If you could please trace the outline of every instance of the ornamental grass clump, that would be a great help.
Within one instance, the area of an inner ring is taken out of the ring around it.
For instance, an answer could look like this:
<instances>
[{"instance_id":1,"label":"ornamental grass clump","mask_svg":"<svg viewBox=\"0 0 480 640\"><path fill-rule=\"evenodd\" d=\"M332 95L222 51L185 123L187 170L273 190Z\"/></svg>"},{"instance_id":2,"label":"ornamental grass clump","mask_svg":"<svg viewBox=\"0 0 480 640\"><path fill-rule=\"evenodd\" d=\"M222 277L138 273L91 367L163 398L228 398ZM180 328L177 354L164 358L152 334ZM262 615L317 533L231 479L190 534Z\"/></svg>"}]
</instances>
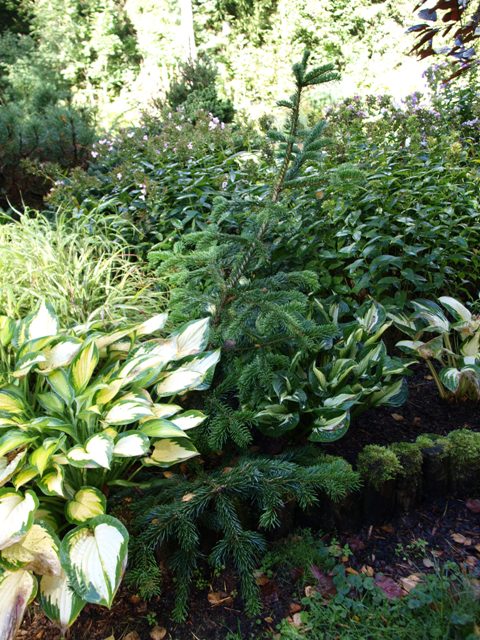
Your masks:
<instances>
[{"instance_id":1,"label":"ornamental grass clump","mask_svg":"<svg viewBox=\"0 0 480 640\"><path fill-rule=\"evenodd\" d=\"M102 330L103 323L92 321L62 331L50 305L42 303L34 313L19 321L0 316L1 371L0 400L0 538L0 638L12 640L20 624L26 607L37 591L44 613L65 631L75 620L87 602L110 607L123 575L127 561L128 532L120 520L107 514L107 496L111 486L136 486L134 478L142 466L166 468L196 456L198 452L186 432L202 422L205 417L199 410L184 411L170 400L180 393L208 388L220 351L204 352L208 341L209 321L205 319L189 322L167 337L145 340L145 336L162 331L168 316L164 312L134 326L119 321L109 334Z\"/></svg>"}]
</instances>

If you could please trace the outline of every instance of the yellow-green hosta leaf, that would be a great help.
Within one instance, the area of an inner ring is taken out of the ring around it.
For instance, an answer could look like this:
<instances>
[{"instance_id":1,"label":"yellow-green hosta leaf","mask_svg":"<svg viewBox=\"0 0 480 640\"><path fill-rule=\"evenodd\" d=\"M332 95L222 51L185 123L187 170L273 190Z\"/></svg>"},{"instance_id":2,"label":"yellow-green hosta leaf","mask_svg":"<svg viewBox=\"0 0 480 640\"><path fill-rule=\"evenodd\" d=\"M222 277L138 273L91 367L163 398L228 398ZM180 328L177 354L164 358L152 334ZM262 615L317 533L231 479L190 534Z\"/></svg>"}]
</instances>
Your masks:
<instances>
[{"instance_id":1,"label":"yellow-green hosta leaf","mask_svg":"<svg viewBox=\"0 0 480 640\"><path fill-rule=\"evenodd\" d=\"M141 424L138 430L147 436L154 438L161 438L184 437L182 429L175 425L171 421L161 418L151 419Z\"/></svg>"},{"instance_id":2,"label":"yellow-green hosta leaf","mask_svg":"<svg viewBox=\"0 0 480 640\"><path fill-rule=\"evenodd\" d=\"M18 490L22 486L29 482L38 475L38 470L34 467L30 465L24 465L21 470L17 472L13 480L14 487Z\"/></svg>"},{"instance_id":3,"label":"yellow-green hosta leaf","mask_svg":"<svg viewBox=\"0 0 480 640\"><path fill-rule=\"evenodd\" d=\"M24 495L9 488L0 489L0 522L2 523L0 527L0 551L20 540L28 531L32 525L34 518L35 511L39 504L37 496L32 491L27 490Z\"/></svg>"},{"instance_id":4,"label":"yellow-green hosta leaf","mask_svg":"<svg viewBox=\"0 0 480 640\"><path fill-rule=\"evenodd\" d=\"M210 322L209 318L193 321L184 325L171 335L176 339L176 352L175 359L177 360L187 356L198 354L205 350L208 344Z\"/></svg>"},{"instance_id":5,"label":"yellow-green hosta leaf","mask_svg":"<svg viewBox=\"0 0 480 640\"><path fill-rule=\"evenodd\" d=\"M59 555L59 541L56 535L43 524L34 522L26 535L18 542L8 547L1 552L1 559L3 563L11 569L18 568L28 569L38 575L52 575L59 576L61 572L61 567Z\"/></svg>"},{"instance_id":6,"label":"yellow-green hosta leaf","mask_svg":"<svg viewBox=\"0 0 480 640\"><path fill-rule=\"evenodd\" d=\"M26 327L25 331L27 340L32 340L45 337L54 336L58 333L59 327L57 316L50 305L42 301L37 312L28 318L25 323Z\"/></svg>"},{"instance_id":7,"label":"yellow-green hosta leaf","mask_svg":"<svg viewBox=\"0 0 480 640\"><path fill-rule=\"evenodd\" d=\"M6 316L0 316L0 345L4 347L9 345L13 337L15 330L15 321L10 318Z\"/></svg>"},{"instance_id":8,"label":"yellow-green hosta leaf","mask_svg":"<svg viewBox=\"0 0 480 640\"><path fill-rule=\"evenodd\" d=\"M106 499L103 493L99 490L93 487L82 487L66 505L65 510L66 517L69 522L79 525L97 516L104 514L106 510Z\"/></svg>"},{"instance_id":9,"label":"yellow-green hosta leaf","mask_svg":"<svg viewBox=\"0 0 480 640\"><path fill-rule=\"evenodd\" d=\"M36 581L32 573L26 570L21 569L14 571L0 571L0 638L3 640L14 640L23 618L27 606L31 600L35 597L36 587Z\"/></svg>"},{"instance_id":10,"label":"yellow-green hosta leaf","mask_svg":"<svg viewBox=\"0 0 480 640\"><path fill-rule=\"evenodd\" d=\"M0 439L0 458L7 454L35 440L36 439L24 431L18 430L13 430L13 429L6 432Z\"/></svg>"},{"instance_id":11,"label":"yellow-green hosta leaf","mask_svg":"<svg viewBox=\"0 0 480 640\"><path fill-rule=\"evenodd\" d=\"M0 487L4 486L13 476L24 459L27 453L27 450L21 450L15 453L13 457L9 456L4 456L0 458Z\"/></svg>"},{"instance_id":12,"label":"yellow-green hosta leaf","mask_svg":"<svg viewBox=\"0 0 480 640\"><path fill-rule=\"evenodd\" d=\"M162 404L156 403L151 407L152 413L154 418L168 418L180 412L183 408L179 405L171 404ZM148 417L141 420L141 422L151 419Z\"/></svg>"},{"instance_id":13,"label":"yellow-green hosta leaf","mask_svg":"<svg viewBox=\"0 0 480 640\"><path fill-rule=\"evenodd\" d=\"M44 350L44 354L46 359L41 368L44 373L50 372L60 368L68 366L73 360L82 347L83 341L77 338L69 337L62 337L55 345Z\"/></svg>"},{"instance_id":14,"label":"yellow-green hosta leaf","mask_svg":"<svg viewBox=\"0 0 480 640\"><path fill-rule=\"evenodd\" d=\"M118 373L118 377L122 379L122 386L134 384L137 386L149 387L156 381L164 368L172 359L175 353L175 348L172 342L170 352L167 350L168 340L161 345L157 344L149 350L144 352L147 348L147 346L142 347L136 352L134 357L127 361Z\"/></svg>"},{"instance_id":15,"label":"yellow-green hosta leaf","mask_svg":"<svg viewBox=\"0 0 480 640\"><path fill-rule=\"evenodd\" d=\"M104 418L104 422L107 424L116 425L123 425L132 423L137 421L143 417L152 415L151 407L143 402L125 400L121 400L113 404Z\"/></svg>"},{"instance_id":16,"label":"yellow-green hosta leaf","mask_svg":"<svg viewBox=\"0 0 480 640\"><path fill-rule=\"evenodd\" d=\"M163 439L156 442L151 456L143 460L144 464L148 466L152 466L169 467L173 465L184 461L198 455L198 452L191 441L185 438L177 438Z\"/></svg>"},{"instance_id":17,"label":"yellow-green hosta leaf","mask_svg":"<svg viewBox=\"0 0 480 640\"><path fill-rule=\"evenodd\" d=\"M65 438L60 439L58 438L46 438L38 448L37 448L31 453L29 461L32 466L36 467L41 477L49 464L53 455L62 442Z\"/></svg>"},{"instance_id":18,"label":"yellow-green hosta leaf","mask_svg":"<svg viewBox=\"0 0 480 640\"><path fill-rule=\"evenodd\" d=\"M71 424L67 424L64 419L47 416L40 416L29 421L27 424L30 431L34 430L38 431L39 434L44 435L46 431L59 431L63 434L68 434L74 437L75 435L75 429Z\"/></svg>"},{"instance_id":19,"label":"yellow-green hosta leaf","mask_svg":"<svg viewBox=\"0 0 480 640\"><path fill-rule=\"evenodd\" d=\"M59 576L43 576L40 581L39 590L39 596L42 609L49 619L58 625L63 633L73 624L84 607L86 603L80 596L75 593L70 584L66 573L62 570Z\"/></svg>"},{"instance_id":20,"label":"yellow-green hosta leaf","mask_svg":"<svg viewBox=\"0 0 480 640\"><path fill-rule=\"evenodd\" d=\"M62 564L75 591L86 601L110 607L123 575L127 561L128 533L123 524L115 518L105 515L97 517L85 524L77 527L66 535L61 544L61 558Z\"/></svg>"},{"instance_id":21,"label":"yellow-green hosta leaf","mask_svg":"<svg viewBox=\"0 0 480 640\"><path fill-rule=\"evenodd\" d=\"M165 325L168 318L168 313L162 313L154 316L142 323L135 328L135 332L138 337L146 335L150 335L164 328Z\"/></svg>"},{"instance_id":22,"label":"yellow-green hosta leaf","mask_svg":"<svg viewBox=\"0 0 480 640\"><path fill-rule=\"evenodd\" d=\"M76 393L82 392L87 386L99 361L99 352L94 342L92 341L82 348L80 352L74 358L71 365L71 377L74 389Z\"/></svg>"},{"instance_id":23,"label":"yellow-green hosta leaf","mask_svg":"<svg viewBox=\"0 0 480 640\"><path fill-rule=\"evenodd\" d=\"M480 357L480 330L477 330L475 334L471 338L464 340L461 346L460 350L463 356L467 356Z\"/></svg>"},{"instance_id":24,"label":"yellow-green hosta leaf","mask_svg":"<svg viewBox=\"0 0 480 640\"><path fill-rule=\"evenodd\" d=\"M202 389L208 388L207 378L213 376L213 371L220 357L220 350L207 353L203 356L190 360L177 369L170 372L166 372L156 388L157 393L159 397L171 396L187 390Z\"/></svg>"},{"instance_id":25,"label":"yellow-green hosta leaf","mask_svg":"<svg viewBox=\"0 0 480 640\"><path fill-rule=\"evenodd\" d=\"M109 383L102 386L104 387L100 389L95 396L95 403L100 406L107 404L117 395L122 387L123 382L122 379L115 379Z\"/></svg>"},{"instance_id":26,"label":"yellow-green hosta leaf","mask_svg":"<svg viewBox=\"0 0 480 640\"><path fill-rule=\"evenodd\" d=\"M58 496L63 498L67 498L67 491L65 485L63 468L58 464L54 464L53 468L45 473L42 478L37 481L37 485L46 496Z\"/></svg>"},{"instance_id":27,"label":"yellow-green hosta leaf","mask_svg":"<svg viewBox=\"0 0 480 640\"><path fill-rule=\"evenodd\" d=\"M71 404L75 396L73 388L65 371L61 369L58 369L51 372L47 375L47 380L54 392L58 394L64 401L67 405Z\"/></svg>"},{"instance_id":28,"label":"yellow-green hosta leaf","mask_svg":"<svg viewBox=\"0 0 480 640\"><path fill-rule=\"evenodd\" d=\"M196 410L190 410L174 417L171 421L172 423L184 431L194 428L201 424L205 420L207 416L200 411Z\"/></svg>"},{"instance_id":29,"label":"yellow-green hosta leaf","mask_svg":"<svg viewBox=\"0 0 480 640\"><path fill-rule=\"evenodd\" d=\"M81 468L105 468L109 470L113 453L113 441L111 437L104 433L99 433L94 435L87 440L84 446L76 445L67 452L67 459L71 465Z\"/></svg>"},{"instance_id":30,"label":"yellow-green hosta leaf","mask_svg":"<svg viewBox=\"0 0 480 640\"><path fill-rule=\"evenodd\" d=\"M47 412L54 413L62 413L65 407L64 403L60 396L53 392L43 392L45 393L40 393L36 396L39 403Z\"/></svg>"},{"instance_id":31,"label":"yellow-green hosta leaf","mask_svg":"<svg viewBox=\"0 0 480 640\"><path fill-rule=\"evenodd\" d=\"M35 523L46 525L50 529L55 532L59 529L59 524L56 518L55 514L51 509L44 507L40 507L36 510L35 517Z\"/></svg>"},{"instance_id":32,"label":"yellow-green hosta leaf","mask_svg":"<svg viewBox=\"0 0 480 640\"><path fill-rule=\"evenodd\" d=\"M150 442L148 437L143 433L135 431L126 431L119 435L113 450L113 455L117 457L127 458L145 455L148 451L150 447Z\"/></svg>"},{"instance_id":33,"label":"yellow-green hosta leaf","mask_svg":"<svg viewBox=\"0 0 480 640\"><path fill-rule=\"evenodd\" d=\"M18 390L11 388L4 388L0 390L0 411L13 415L20 414L26 410L25 400Z\"/></svg>"},{"instance_id":34,"label":"yellow-green hosta leaf","mask_svg":"<svg viewBox=\"0 0 480 640\"><path fill-rule=\"evenodd\" d=\"M132 329L131 328L112 332L114 333L104 335L96 339L95 342L97 348L100 352L110 345L111 345L120 340L131 333Z\"/></svg>"}]
</instances>

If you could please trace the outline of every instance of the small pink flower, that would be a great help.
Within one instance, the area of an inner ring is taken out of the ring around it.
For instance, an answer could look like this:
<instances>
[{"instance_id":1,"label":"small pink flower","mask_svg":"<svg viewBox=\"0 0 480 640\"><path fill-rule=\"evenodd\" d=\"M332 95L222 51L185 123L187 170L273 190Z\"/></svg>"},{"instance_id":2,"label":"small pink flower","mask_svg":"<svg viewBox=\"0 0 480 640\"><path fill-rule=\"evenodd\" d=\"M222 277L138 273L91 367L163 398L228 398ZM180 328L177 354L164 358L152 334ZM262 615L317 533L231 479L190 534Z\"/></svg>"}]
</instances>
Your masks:
<instances>
[{"instance_id":1,"label":"small pink flower","mask_svg":"<svg viewBox=\"0 0 480 640\"><path fill-rule=\"evenodd\" d=\"M93 152L92 150L91 155L93 158L97 158L99 154L98 152L94 151Z\"/></svg>"},{"instance_id":2,"label":"small pink flower","mask_svg":"<svg viewBox=\"0 0 480 640\"><path fill-rule=\"evenodd\" d=\"M120 180L122 179L122 173L120 172L119 171L116 175L117 179Z\"/></svg>"},{"instance_id":3,"label":"small pink flower","mask_svg":"<svg viewBox=\"0 0 480 640\"><path fill-rule=\"evenodd\" d=\"M189 142L187 146L188 149L193 149L193 145L192 142Z\"/></svg>"}]
</instances>

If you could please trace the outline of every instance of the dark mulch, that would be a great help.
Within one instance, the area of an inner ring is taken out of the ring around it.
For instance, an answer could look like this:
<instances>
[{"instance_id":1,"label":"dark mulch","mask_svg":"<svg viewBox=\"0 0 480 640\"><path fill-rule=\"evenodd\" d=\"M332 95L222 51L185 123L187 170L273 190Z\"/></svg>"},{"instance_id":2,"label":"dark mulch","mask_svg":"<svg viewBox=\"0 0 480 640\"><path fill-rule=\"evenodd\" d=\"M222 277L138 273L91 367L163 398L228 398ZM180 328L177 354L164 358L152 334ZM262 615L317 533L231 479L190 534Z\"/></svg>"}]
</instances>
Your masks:
<instances>
[{"instance_id":1,"label":"dark mulch","mask_svg":"<svg viewBox=\"0 0 480 640\"><path fill-rule=\"evenodd\" d=\"M355 418L348 432L341 440L325 445L326 452L344 457L350 462L354 462L365 445L372 444L386 445L401 441L414 441L418 435L426 433L445 435L454 429L467 428L480 431L480 414L477 404L472 402L462 403L452 403L441 400L434 382L428 374L427 368L420 366L414 370L413 375L409 377L409 395L407 403L400 408L382 407L372 409Z\"/></svg>"}]
</instances>

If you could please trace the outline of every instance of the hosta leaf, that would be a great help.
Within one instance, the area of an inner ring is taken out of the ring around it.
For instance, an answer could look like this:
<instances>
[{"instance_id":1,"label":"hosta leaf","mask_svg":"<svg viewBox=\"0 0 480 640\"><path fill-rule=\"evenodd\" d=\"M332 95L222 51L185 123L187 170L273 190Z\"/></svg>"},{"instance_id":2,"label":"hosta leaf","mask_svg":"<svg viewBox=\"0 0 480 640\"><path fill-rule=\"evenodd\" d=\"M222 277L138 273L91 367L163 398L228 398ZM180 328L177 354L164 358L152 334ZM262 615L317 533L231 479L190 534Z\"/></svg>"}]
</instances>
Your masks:
<instances>
[{"instance_id":1,"label":"hosta leaf","mask_svg":"<svg viewBox=\"0 0 480 640\"><path fill-rule=\"evenodd\" d=\"M16 430L12 429L12 430L6 432L0 439L0 456L3 456L35 440L35 437L33 437L26 432L20 430Z\"/></svg>"},{"instance_id":2,"label":"hosta leaf","mask_svg":"<svg viewBox=\"0 0 480 640\"><path fill-rule=\"evenodd\" d=\"M47 412L52 413L62 413L65 407L63 400L57 394L53 392L46 392L37 394L37 399L39 403Z\"/></svg>"},{"instance_id":3,"label":"hosta leaf","mask_svg":"<svg viewBox=\"0 0 480 640\"><path fill-rule=\"evenodd\" d=\"M45 473L42 478L37 481L37 485L45 495L52 496L67 497L64 481L64 473L63 468L56 463L53 468Z\"/></svg>"},{"instance_id":4,"label":"hosta leaf","mask_svg":"<svg viewBox=\"0 0 480 640\"><path fill-rule=\"evenodd\" d=\"M53 455L64 439L54 438L46 438L39 447L36 448L32 453L29 460L30 464L36 468L41 476L42 476L50 461Z\"/></svg>"},{"instance_id":5,"label":"hosta leaf","mask_svg":"<svg viewBox=\"0 0 480 640\"><path fill-rule=\"evenodd\" d=\"M39 575L54 575L59 576L62 570L59 555L59 541L57 537L45 524L34 522L26 535L18 542L8 547L1 552L1 561L10 568L22 568L30 570Z\"/></svg>"},{"instance_id":6,"label":"hosta leaf","mask_svg":"<svg viewBox=\"0 0 480 640\"><path fill-rule=\"evenodd\" d=\"M150 335L164 328L165 325L168 318L168 313L163 313L154 316L139 325L135 329L136 335L139 337L146 335Z\"/></svg>"},{"instance_id":7,"label":"hosta leaf","mask_svg":"<svg viewBox=\"0 0 480 640\"><path fill-rule=\"evenodd\" d=\"M445 387L450 391L454 393L456 392L459 386L461 378L461 371L456 368L452 367L447 367L440 370L439 375L440 380Z\"/></svg>"},{"instance_id":8,"label":"hosta leaf","mask_svg":"<svg viewBox=\"0 0 480 640\"><path fill-rule=\"evenodd\" d=\"M82 468L105 468L109 470L113 453L113 441L111 437L104 433L100 433L94 435L87 440L84 446L76 445L67 452L67 460L74 466Z\"/></svg>"},{"instance_id":9,"label":"hosta leaf","mask_svg":"<svg viewBox=\"0 0 480 640\"><path fill-rule=\"evenodd\" d=\"M182 408L180 405L170 404L153 404L151 408L152 410L153 417L158 418L168 418L176 414L182 410ZM141 419L142 423L145 420L149 420L150 418Z\"/></svg>"},{"instance_id":10,"label":"hosta leaf","mask_svg":"<svg viewBox=\"0 0 480 640\"><path fill-rule=\"evenodd\" d=\"M102 386L95 396L95 401L97 405L104 405L109 403L119 392L122 387L123 381L122 379L114 379L109 383Z\"/></svg>"},{"instance_id":11,"label":"hosta leaf","mask_svg":"<svg viewBox=\"0 0 480 640\"><path fill-rule=\"evenodd\" d=\"M41 606L47 617L60 627L63 632L74 623L86 603L71 587L67 576L63 570L62 570L59 576L43 576L40 581L39 590L39 595Z\"/></svg>"},{"instance_id":12,"label":"hosta leaf","mask_svg":"<svg viewBox=\"0 0 480 640\"><path fill-rule=\"evenodd\" d=\"M370 406L392 406L397 407L402 405L406 402L408 395L408 387L405 379L400 379L393 383L384 385L380 390L376 391L369 396L368 399Z\"/></svg>"},{"instance_id":13,"label":"hosta leaf","mask_svg":"<svg viewBox=\"0 0 480 640\"><path fill-rule=\"evenodd\" d=\"M447 296L443 296L438 299L444 307L445 306L455 317L466 322L470 322L472 318L471 312L461 303L455 299L451 297Z\"/></svg>"},{"instance_id":14,"label":"hosta leaf","mask_svg":"<svg viewBox=\"0 0 480 640\"><path fill-rule=\"evenodd\" d=\"M106 499L103 493L95 487L82 487L66 505L65 512L67 519L71 523L79 525L97 516L104 514L106 510Z\"/></svg>"},{"instance_id":15,"label":"hosta leaf","mask_svg":"<svg viewBox=\"0 0 480 640\"><path fill-rule=\"evenodd\" d=\"M16 473L14 478L12 482L17 491L20 487L29 482L38 475L38 471L36 468L29 465L24 465L21 470Z\"/></svg>"},{"instance_id":16,"label":"hosta leaf","mask_svg":"<svg viewBox=\"0 0 480 640\"><path fill-rule=\"evenodd\" d=\"M180 427L175 425L171 421L160 418L146 421L142 423L139 428L140 431L147 436L154 438L160 438L183 437L183 431Z\"/></svg>"},{"instance_id":17,"label":"hosta leaf","mask_svg":"<svg viewBox=\"0 0 480 640\"><path fill-rule=\"evenodd\" d=\"M209 352L203 356L191 360L172 372L166 373L159 383L156 388L159 397L171 396L187 390L202 389L207 388L204 384L208 376L211 376L216 365L220 357L220 351Z\"/></svg>"},{"instance_id":18,"label":"hosta leaf","mask_svg":"<svg viewBox=\"0 0 480 640\"><path fill-rule=\"evenodd\" d=\"M15 329L15 321L10 318L6 316L0 316L0 345L4 347L9 345L14 335Z\"/></svg>"},{"instance_id":19,"label":"hosta leaf","mask_svg":"<svg viewBox=\"0 0 480 640\"><path fill-rule=\"evenodd\" d=\"M415 309L417 316L422 318L428 323L428 327L436 330L442 333L450 331L450 324L439 305L429 300L419 300L412 303Z\"/></svg>"},{"instance_id":20,"label":"hosta leaf","mask_svg":"<svg viewBox=\"0 0 480 640\"><path fill-rule=\"evenodd\" d=\"M45 363L47 359L45 355L41 353L28 353L17 361L15 372L13 372L13 377L18 378L23 377L28 374L33 367L38 364Z\"/></svg>"},{"instance_id":21,"label":"hosta leaf","mask_svg":"<svg viewBox=\"0 0 480 640\"><path fill-rule=\"evenodd\" d=\"M362 316L357 316L358 323L368 334L372 334L379 330L379 329L386 319L386 313L383 307L377 303L373 303Z\"/></svg>"},{"instance_id":22,"label":"hosta leaf","mask_svg":"<svg viewBox=\"0 0 480 640\"><path fill-rule=\"evenodd\" d=\"M48 374L47 380L54 392L55 392L64 400L67 405L71 404L74 398L74 391L67 374L64 370L58 369Z\"/></svg>"},{"instance_id":23,"label":"hosta leaf","mask_svg":"<svg viewBox=\"0 0 480 640\"><path fill-rule=\"evenodd\" d=\"M171 421L175 425L184 431L194 428L201 424L205 420L207 416L200 411L196 410L191 410L175 416Z\"/></svg>"},{"instance_id":24,"label":"hosta leaf","mask_svg":"<svg viewBox=\"0 0 480 640\"><path fill-rule=\"evenodd\" d=\"M315 412L316 418L314 422L312 431L308 439L314 442L331 442L339 439L344 436L348 430L350 422L350 413L347 411L341 411L325 409L321 410Z\"/></svg>"},{"instance_id":25,"label":"hosta leaf","mask_svg":"<svg viewBox=\"0 0 480 640\"><path fill-rule=\"evenodd\" d=\"M209 328L210 322L208 318L190 322L184 325L171 335L176 341L176 354L175 359L180 359L187 356L198 354L205 350L208 344L209 334Z\"/></svg>"},{"instance_id":26,"label":"hosta leaf","mask_svg":"<svg viewBox=\"0 0 480 640\"><path fill-rule=\"evenodd\" d=\"M25 320L25 333L27 341L45 337L54 336L58 333L59 326L57 317L52 307L48 303L42 302L40 305L38 310L31 316Z\"/></svg>"},{"instance_id":27,"label":"hosta leaf","mask_svg":"<svg viewBox=\"0 0 480 640\"><path fill-rule=\"evenodd\" d=\"M18 452L16 452L13 458L11 457L4 456L0 458L0 487L4 486L13 476L24 459L27 453L27 450L21 450Z\"/></svg>"},{"instance_id":28,"label":"hosta leaf","mask_svg":"<svg viewBox=\"0 0 480 640\"><path fill-rule=\"evenodd\" d=\"M44 354L46 358L45 362L42 364L41 368L45 374L46 373L69 365L80 350L83 344L82 340L70 337L62 337L55 345L44 350Z\"/></svg>"},{"instance_id":29,"label":"hosta leaf","mask_svg":"<svg viewBox=\"0 0 480 640\"><path fill-rule=\"evenodd\" d=\"M277 437L295 428L298 424L299 420L299 416L298 412L291 412L283 405L269 405L255 415L258 428L264 433L272 437Z\"/></svg>"},{"instance_id":30,"label":"hosta leaf","mask_svg":"<svg viewBox=\"0 0 480 640\"><path fill-rule=\"evenodd\" d=\"M18 391L11 388L8 389L4 388L0 390L0 410L12 415L19 414L23 413L26 409L25 402L24 398Z\"/></svg>"},{"instance_id":31,"label":"hosta leaf","mask_svg":"<svg viewBox=\"0 0 480 640\"><path fill-rule=\"evenodd\" d=\"M148 437L143 433L136 431L126 431L119 435L113 449L113 456L127 458L145 455L148 451L150 447L150 442Z\"/></svg>"},{"instance_id":32,"label":"hosta leaf","mask_svg":"<svg viewBox=\"0 0 480 640\"><path fill-rule=\"evenodd\" d=\"M344 393L326 399L324 402L324 406L330 408L341 410L345 410L350 408L355 403L359 396L359 394L352 394Z\"/></svg>"},{"instance_id":33,"label":"hosta leaf","mask_svg":"<svg viewBox=\"0 0 480 640\"><path fill-rule=\"evenodd\" d=\"M29 490L25 492L25 495L8 488L0 489L0 521L2 524L0 528L0 550L4 549L20 540L28 531L32 525L34 518L35 511L38 506L38 499L35 494Z\"/></svg>"},{"instance_id":34,"label":"hosta leaf","mask_svg":"<svg viewBox=\"0 0 480 640\"><path fill-rule=\"evenodd\" d=\"M104 515L95 518L88 523L77 527L66 535L61 544L61 556L62 564L71 583L77 593L87 602L99 604L110 607L123 575L127 561L128 532L120 521L110 516Z\"/></svg>"},{"instance_id":35,"label":"hosta leaf","mask_svg":"<svg viewBox=\"0 0 480 640\"><path fill-rule=\"evenodd\" d=\"M82 392L87 386L90 381L92 375L99 360L99 353L95 343L91 341L79 351L73 360L70 368L73 387L77 394Z\"/></svg>"},{"instance_id":36,"label":"hosta leaf","mask_svg":"<svg viewBox=\"0 0 480 640\"><path fill-rule=\"evenodd\" d=\"M3 640L14 640L18 629L20 626L28 603L34 598L36 590L36 581L32 573L26 570L21 569L14 571L6 570L0 573L0 638Z\"/></svg>"},{"instance_id":37,"label":"hosta leaf","mask_svg":"<svg viewBox=\"0 0 480 640\"><path fill-rule=\"evenodd\" d=\"M477 330L475 334L470 338L464 340L461 346L460 350L463 356L467 356L480 357L480 330Z\"/></svg>"},{"instance_id":38,"label":"hosta leaf","mask_svg":"<svg viewBox=\"0 0 480 640\"><path fill-rule=\"evenodd\" d=\"M155 465L153 466L168 467L191 458L197 456L198 452L191 441L184 437L182 438L177 438L163 439L156 442L151 456L143 460L144 464L148 466Z\"/></svg>"},{"instance_id":39,"label":"hosta leaf","mask_svg":"<svg viewBox=\"0 0 480 640\"><path fill-rule=\"evenodd\" d=\"M120 400L111 406L111 407L104 418L104 423L112 425L123 425L132 423L137 421L141 418L148 416L152 416L152 411L149 405L143 402L124 400Z\"/></svg>"}]
</instances>

